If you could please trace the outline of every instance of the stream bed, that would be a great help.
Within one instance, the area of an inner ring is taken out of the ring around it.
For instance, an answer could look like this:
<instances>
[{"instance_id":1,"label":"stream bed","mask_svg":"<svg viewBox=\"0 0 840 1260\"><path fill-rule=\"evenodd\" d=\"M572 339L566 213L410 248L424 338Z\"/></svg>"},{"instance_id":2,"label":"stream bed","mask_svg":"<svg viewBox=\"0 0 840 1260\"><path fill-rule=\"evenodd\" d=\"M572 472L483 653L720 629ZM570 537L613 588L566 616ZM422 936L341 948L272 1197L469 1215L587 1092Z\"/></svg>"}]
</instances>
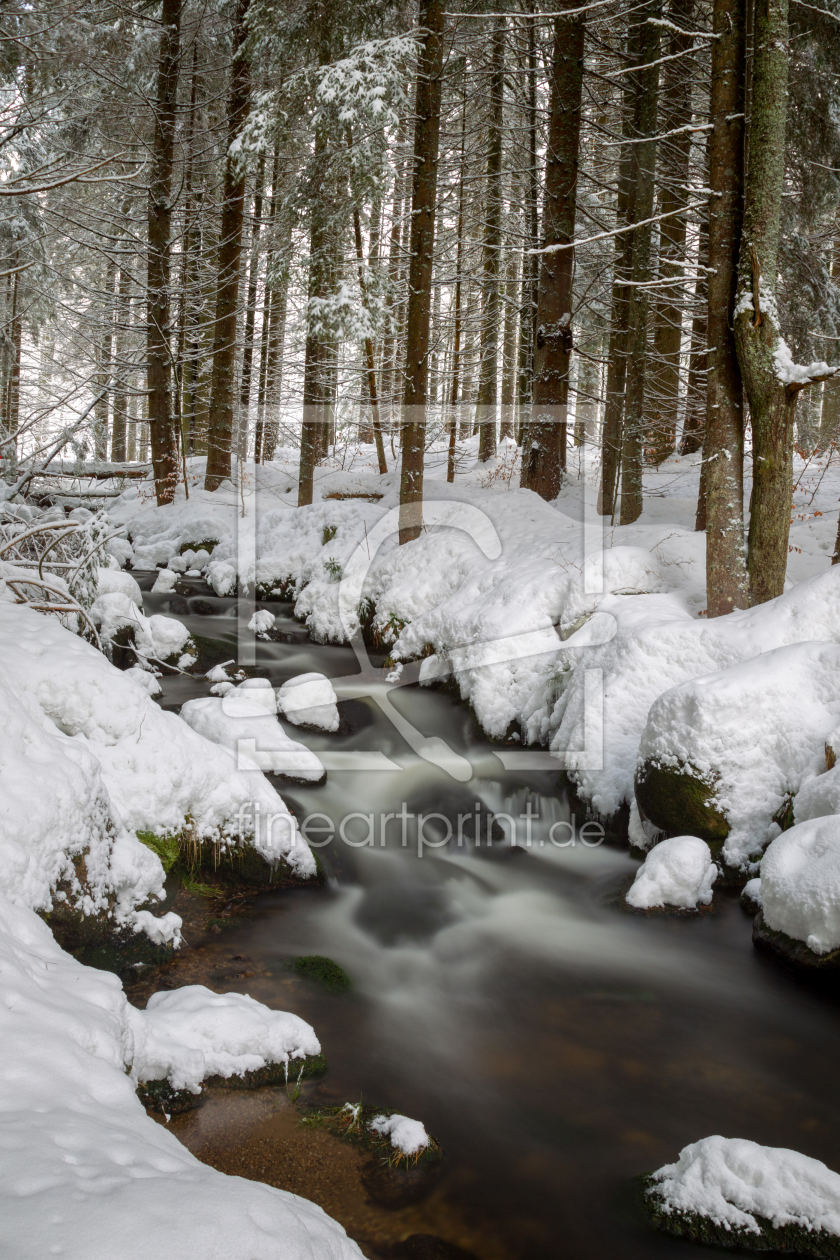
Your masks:
<instances>
[{"instance_id":1,"label":"stream bed","mask_svg":"<svg viewBox=\"0 0 840 1260\"><path fill-rule=\"evenodd\" d=\"M334 735L286 726L290 734L327 759L328 779L322 786L276 783L294 813L318 837L343 824L345 833L320 847L327 886L261 895L247 918L203 944L217 959L223 988L245 992L272 1006L293 1010L314 1025L330 1067L324 1098L379 1103L421 1120L446 1152L445 1171L428 1205L404 1227L442 1236L484 1260L611 1260L708 1255L711 1250L655 1234L639 1217L630 1179L674 1160L684 1144L715 1133L801 1150L840 1172L840 1096L836 1090L840 1015L834 993L813 987L752 948L750 921L731 892L717 889L711 914L643 917L622 910L622 892L637 866L621 848L570 840L569 810L556 769L505 769L497 746L483 736L467 707L445 690L386 684L384 671L364 682L350 647L313 644L286 604L267 603L286 642L257 642L256 665L275 685L312 669L336 679L343 728ZM202 583L180 583L181 596L150 594L152 574L135 574L145 589L145 611L176 614L195 634L237 647L236 600L212 597ZM194 1114L190 1125L235 1131L239 1147L261 1142L268 1112L254 1095L232 1095ZM299 954L328 955L352 977L353 992L334 995L290 977L283 960ZM167 676L161 703L172 709L209 690L206 680ZM433 752L433 761L417 753L375 698L382 693ZM374 1256L350 1203L344 1212L326 1194L318 1198ZM502 819L487 845L487 813L510 816L516 828L516 848ZM294 1144L288 1109L280 1098L276 1121ZM424 832L430 842L417 848L416 816L429 815ZM308 1193L291 1171L274 1182ZM477 809L482 843L474 843ZM375 768L373 753L392 768Z\"/></svg>"}]
</instances>

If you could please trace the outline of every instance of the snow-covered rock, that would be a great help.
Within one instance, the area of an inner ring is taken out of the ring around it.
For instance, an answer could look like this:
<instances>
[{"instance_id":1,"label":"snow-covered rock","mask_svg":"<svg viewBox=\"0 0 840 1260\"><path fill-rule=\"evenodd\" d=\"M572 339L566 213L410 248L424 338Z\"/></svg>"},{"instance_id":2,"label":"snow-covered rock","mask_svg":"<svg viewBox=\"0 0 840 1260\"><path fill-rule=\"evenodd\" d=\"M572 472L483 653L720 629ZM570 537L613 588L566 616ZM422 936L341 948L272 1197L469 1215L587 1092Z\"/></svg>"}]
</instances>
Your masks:
<instances>
[{"instance_id":1,"label":"snow-covered rock","mask_svg":"<svg viewBox=\"0 0 840 1260\"><path fill-rule=\"evenodd\" d=\"M338 730L340 722L337 706L337 697L330 680L323 674L311 672L294 677L283 684L277 694L277 710L295 725L309 725L331 732Z\"/></svg>"},{"instance_id":2,"label":"snow-covered rock","mask_svg":"<svg viewBox=\"0 0 840 1260\"><path fill-rule=\"evenodd\" d=\"M815 955L824 955L840 947L840 815L832 815L799 824L779 836L768 848L761 862L761 899L764 923L772 930L804 943Z\"/></svg>"},{"instance_id":3,"label":"snow-covered rock","mask_svg":"<svg viewBox=\"0 0 840 1260\"><path fill-rule=\"evenodd\" d=\"M375 1116L370 1122L369 1128L378 1135L390 1137L391 1146L405 1156L417 1156L429 1146L429 1137L422 1123L400 1114L394 1114L387 1116L383 1115Z\"/></svg>"},{"instance_id":4,"label":"snow-covered rock","mask_svg":"<svg viewBox=\"0 0 840 1260\"><path fill-rule=\"evenodd\" d=\"M664 692L652 703L640 742L635 795L644 814L665 831L693 830L692 821L704 827L717 817L725 821L722 857L732 866L745 867L781 830L774 818L803 785L825 769L825 742L840 718L840 644L811 642L775 648L715 673L699 676ZM698 831L710 840L722 833Z\"/></svg>"},{"instance_id":5,"label":"snow-covered rock","mask_svg":"<svg viewBox=\"0 0 840 1260\"><path fill-rule=\"evenodd\" d=\"M163 892L163 871L157 856L135 838L134 831L178 834L189 822L196 839L232 844L251 836L256 850L272 866L284 859L300 877L315 873L315 861L285 805L254 763L240 770L233 752L201 737L176 715L162 710L135 678L116 669L89 643L31 609L0 598L0 856L0 891L35 909L49 909L58 883L90 914L105 910L112 902L116 920L131 923L136 907ZM74 862L84 854L85 882L80 883Z\"/></svg>"},{"instance_id":6,"label":"snow-covered rock","mask_svg":"<svg viewBox=\"0 0 840 1260\"><path fill-rule=\"evenodd\" d=\"M360 1250L320 1208L293 1194L252 1181L226 1176L198 1161L169 1131L146 1115L135 1093L135 1082L129 1074L144 1023L153 1026L147 1041L156 1041L155 1016L129 1007L116 975L83 966L59 948L46 925L31 910L0 895L0 1043L3 1047L0 1098L4 1137L0 1147L0 1212L3 1254L14 1260L38 1260L54 1254L73 1260L147 1260L151 1256L177 1255L180 1260L205 1260L213 1254L233 1260L360 1260ZM181 1042L187 1050L197 1019L187 1016ZM261 1009L268 1028L275 1013ZM171 1039L179 1041L177 1024L172 1024Z\"/></svg>"},{"instance_id":7,"label":"snow-covered rock","mask_svg":"<svg viewBox=\"0 0 840 1260\"><path fill-rule=\"evenodd\" d=\"M687 909L711 904L713 893L712 886L718 873L707 844L701 839L691 836L681 836L664 840L651 849L637 873L633 884L626 894L627 903L638 909L671 906Z\"/></svg>"},{"instance_id":8,"label":"snow-covered rock","mask_svg":"<svg viewBox=\"0 0 840 1260\"><path fill-rule=\"evenodd\" d=\"M774 1230L793 1227L815 1244L813 1254L820 1254L818 1233L828 1234L835 1247L840 1236L840 1176L819 1161L791 1150L762 1146L747 1140L710 1136L685 1147L674 1164L663 1166L652 1175L647 1194L662 1226L677 1233L694 1234L692 1216L699 1216L719 1230L714 1239L730 1246L742 1240L745 1246L772 1248ZM784 1249L799 1250L788 1241ZM770 1221L769 1231L761 1222Z\"/></svg>"},{"instance_id":9,"label":"snow-covered rock","mask_svg":"<svg viewBox=\"0 0 840 1260\"><path fill-rule=\"evenodd\" d=\"M133 595L121 588L110 591L102 591L91 606L90 615L99 632L104 645L111 644L122 629L127 628L131 631L131 638L139 657L165 662L181 654L190 640L190 632L179 619L159 614L146 617ZM127 577L136 586L128 574L115 574L116 577Z\"/></svg>"},{"instance_id":10,"label":"snow-covered rock","mask_svg":"<svg viewBox=\"0 0 840 1260\"><path fill-rule=\"evenodd\" d=\"M120 593L131 599L138 608L142 610L143 605L141 589L135 579L128 573L119 569L100 569L98 574L97 595Z\"/></svg>"},{"instance_id":11,"label":"snow-covered rock","mask_svg":"<svg viewBox=\"0 0 840 1260\"><path fill-rule=\"evenodd\" d=\"M137 1012L133 1020L134 1036L133 1074L140 1082L167 1079L173 1088L198 1093L202 1081L213 1075L229 1077L259 1070L270 1064L288 1064L293 1060L320 1054L320 1044L311 1026L293 1013L272 1010L248 996L237 993L217 994L199 984L153 994L144 1012Z\"/></svg>"},{"instance_id":12,"label":"snow-covered rock","mask_svg":"<svg viewBox=\"0 0 840 1260\"><path fill-rule=\"evenodd\" d=\"M232 751L237 759L237 765L245 770L252 767L304 781L319 782L325 773L323 765L317 756L303 745L289 738L277 718L276 713L267 711L263 701L251 698L237 688L222 698L211 696L187 701L180 710L181 717L188 726L207 739ZM276 704L271 691L272 707Z\"/></svg>"},{"instance_id":13,"label":"snow-covered rock","mask_svg":"<svg viewBox=\"0 0 840 1260\"><path fill-rule=\"evenodd\" d=\"M152 588L152 593L169 593L174 590L177 580L177 573L165 567L159 571Z\"/></svg>"},{"instance_id":14,"label":"snow-covered rock","mask_svg":"<svg viewBox=\"0 0 840 1260\"><path fill-rule=\"evenodd\" d=\"M264 635L271 630L275 623L276 617L267 610L261 609L254 614L248 623L248 629L253 631L256 635Z\"/></svg>"}]
</instances>

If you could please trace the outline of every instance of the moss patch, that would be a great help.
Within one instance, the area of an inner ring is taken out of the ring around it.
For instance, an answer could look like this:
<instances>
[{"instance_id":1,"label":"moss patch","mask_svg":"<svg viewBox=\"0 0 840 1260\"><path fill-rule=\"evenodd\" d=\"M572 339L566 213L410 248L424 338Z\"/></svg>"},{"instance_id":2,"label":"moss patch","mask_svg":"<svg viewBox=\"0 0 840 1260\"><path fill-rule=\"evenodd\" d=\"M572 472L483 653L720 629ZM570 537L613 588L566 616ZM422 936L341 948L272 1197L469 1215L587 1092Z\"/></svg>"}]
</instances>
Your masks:
<instances>
[{"instance_id":1,"label":"moss patch","mask_svg":"<svg viewBox=\"0 0 840 1260\"><path fill-rule=\"evenodd\" d=\"M201 1082L201 1091L196 1094L188 1090L175 1089L167 1079L161 1079L140 1083L136 1092L146 1109L171 1115L182 1114L200 1107L206 1099L206 1089L252 1090L270 1086L296 1085L300 1080L322 1077L327 1073L327 1064L323 1055L313 1055L298 1059L292 1059L288 1065L282 1063L268 1064L264 1068L228 1077L214 1075Z\"/></svg>"},{"instance_id":2,"label":"moss patch","mask_svg":"<svg viewBox=\"0 0 840 1260\"><path fill-rule=\"evenodd\" d=\"M697 1213L665 1211L655 1182L650 1175L641 1178L642 1192L646 1214L653 1225L663 1232L692 1240L707 1245L761 1251L770 1251L818 1258L822 1260L840 1260L840 1238L820 1230L810 1231L798 1225L774 1226L770 1220L753 1213L760 1232L756 1233L745 1230L728 1229Z\"/></svg>"},{"instance_id":3,"label":"moss patch","mask_svg":"<svg viewBox=\"0 0 840 1260\"><path fill-rule=\"evenodd\" d=\"M289 959L287 964L288 968L303 978L314 980L333 992L346 992L352 988L352 982L349 976L343 968L328 957L316 955L308 955Z\"/></svg>"},{"instance_id":4,"label":"moss patch","mask_svg":"<svg viewBox=\"0 0 840 1260\"><path fill-rule=\"evenodd\" d=\"M637 773L635 785L636 800L643 816L670 837L688 834L704 839L715 854L720 849L729 832L728 821L714 801L714 783L707 780L691 766L682 763L679 767L667 767L649 759Z\"/></svg>"},{"instance_id":5,"label":"moss patch","mask_svg":"<svg viewBox=\"0 0 840 1260\"><path fill-rule=\"evenodd\" d=\"M174 836L159 836L154 833L146 831L137 831L137 837L145 846L153 851L159 858L166 874L168 874L177 861L180 853L178 841Z\"/></svg>"}]
</instances>

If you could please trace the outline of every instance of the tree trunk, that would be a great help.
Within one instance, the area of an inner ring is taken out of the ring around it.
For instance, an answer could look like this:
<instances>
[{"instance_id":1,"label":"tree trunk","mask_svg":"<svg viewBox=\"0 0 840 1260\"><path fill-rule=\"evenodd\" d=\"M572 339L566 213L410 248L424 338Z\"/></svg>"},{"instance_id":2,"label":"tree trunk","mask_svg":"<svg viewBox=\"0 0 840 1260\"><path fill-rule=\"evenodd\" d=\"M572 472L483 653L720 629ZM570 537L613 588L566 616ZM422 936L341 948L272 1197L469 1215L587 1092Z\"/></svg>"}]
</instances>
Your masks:
<instances>
[{"instance_id":1,"label":"tree trunk","mask_svg":"<svg viewBox=\"0 0 840 1260\"><path fill-rule=\"evenodd\" d=\"M500 325L500 258L502 234L502 145L504 90L506 18L501 16L494 19L489 90L490 100L490 117L486 166L486 192L484 216L482 283L482 326L480 371L476 418L479 429L478 460L484 462L493 457L496 451L496 420Z\"/></svg>"},{"instance_id":2,"label":"tree trunk","mask_svg":"<svg viewBox=\"0 0 840 1260\"><path fill-rule=\"evenodd\" d=\"M686 217L674 212L686 204L689 172L690 134L686 131L670 138L662 148L663 181L661 186L660 209L664 216L660 226L660 279L673 279L673 285L660 289L655 309L649 416L649 457L657 465L674 452L679 400L685 247L686 243ZM680 57L665 67L660 130L673 131L691 124L691 82L686 73L684 53L693 44L690 35L672 32L667 53ZM693 0L671 0L668 19L682 31L692 22Z\"/></svg>"},{"instance_id":3,"label":"tree trunk","mask_svg":"<svg viewBox=\"0 0 840 1260\"><path fill-rule=\"evenodd\" d=\"M419 25L423 30L417 71L408 302L406 336L406 375L401 439L402 455L400 491L399 541L401 545L418 537L422 528L422 510L429 344L443 63L444 0L420 0Z\"/></svg>"},{"instance_id":4,"label":"tree trunk","mask_svg":"<svg viewBox=\"0 0 840 1260\"><path fill-rule=\"evenodd\" d=\"M641 515L643 503L642 480L645 433L645 401L649 302L647 289L641 286L650 279L652 224L648 223L633 231L632 258L628 317L624 431L622 450L621 501L620 524L625 525L634 522ZM635 134L641 141L633 145L633 171L629 215L630 222L642 223L653 215L654 198L659 67L655 64L660 54L660 27L654 24L661 11L660 0L651 0L638 14L642 24L638 65L648 67L631 76L636 80Z\"/></svg>"},{"instance_id":5,"label":"tree trunk","mask_svg":"<svg viewBox=\"0 0 840 1260\"><path fill-rule=\"evenodd\" d=\"M695 284L694 302L696 312L692 321L690 345L691 346L683 431L679 452L681 456L694 454L703 447L706 410L708 290L708 278L705 270L699 270ZM698 234L698 263L705 268L708 264L708 219L702 218ZM702 509L698 503L698 517ZM700 498L702 504L703 496L702 490Z\"/></svg>"},{"instance_id":6,"label":"tree trunk","mask_svg":"<svg viewBox=\"0 0 840 1260\"><path fill-rule=\"evenodd\" d=\"M526 459L529 448L528 430L533 396L534 360L539 279L539 256L535 253L526 253L523 260L518 365L518 441L522 448L523 463ZM537 153L538 139L536 22L534 15L534 0L526 0L527 17L527 58L523 58L526 77L528 168L527 179L526 236L529 250L535 251L539 245L539 177Z\"/></svg>"},{"instance_id":7,"label":"tree trunk","mask_svg":"<svg viewBox=\"0 0 840 1260\"><path fill-rule=\"evenodd\" d=\"M112 366L115 307L114 288L116 277L116 262L109 255L106 265L104 290L105 295L101 316L101 327L97 338L96 349L97 368L96 386L99 396L94 407L94 438L95 456L97 460L108 460L109 417L111 389L110 382Z\"/></svg>"},{"instance_id":8,"label":"tree trunk","mask_svg":"<svg viewBox=\"0 0 840 1260\"><path fill-rule=\"evenodd\" d=\"M237 0L234 20L230 88L227 108L228 128L228 149L225 163L219 249L214 342L208 429L205 489L211 492L231 476L231 452L233 432L236 340L246 169L243 156L230 150L240 136L247 118L250 99L250 63L246 44L248 32L246 22L250 0Z\"/></svg>"},{"instance_id":9,"label":"tree trunk","mask_svg":"<svg viewBox=\"0 0 840 1260\"><path fill-rule=\"evenodd\" d=\"M780 339L775 308L782 192L784 177L788 51L788 0L756 0L749 163L746 184L735 332L739 364L750 407L753 436L753 482L747 563L751 605L779 596L785 587L792 490L792 441L796 393L780 379L773 359Z\"/></svg>"},{"instance_id":10,"label":"tree trunk","mask_svg":"<svg viewBox=\"0 0 840 1260\"><path fill-rule=\"evenodd\" d=\"M516 300L517 290L519 286L518 268L519 254L512 251L509 256L506 269L501 405L500 440L514 438L516 380L517 368L517 337L519 314Z\"/></svg>"},{"instance_id":11,"label":"tree trunk","mask_svg":"<svg viewBox=\"0 0 840 1260\"><path fill-rule=\"evenodd\" d=\"M614 517L617 505L621 457L626 376L627 333L629 313L629 290L627 286L632 262L633 233L625 232L615 237L615 248L605 391L605 409L602 439L602 458L598 505L598 514ZM633 169L633 145L626 143L621 146L616 204L616 226L620 228L627 224ZM625 77L622 113L622 136L629 140L633 136L635 100L632 83ZM626 44L627 60L637 60L641 28L637 24L631 24L628 29Z\"/></svg>"},{"instance_id":12,"label":"tree trunk","mask_svg":"<svg viewBox=\"0 0 840 1260\"><path fill-rule=\"evenodd\" d=\"M735 307L738 253L742 218L744 112L745 0L715 0L713 18L714 41L712 51L710 174L708 315L707 334L709 343L706 430L704 448L706 523L706 561L707 617L715 617L749 605L743 522L743 457L744 435L743 394L734 335L730 327Z\"/></svg>"},{"instance_id":13,"label":"tree trunk","mask_svg":"<svg viewBox=\"0 0 840 1260\"><path fill-rule=\"evenodd\" d=\"M386 474L388 470L385 456L379 410L374 347L370 336L365 336L364 341L366 375L371 413L371 424L376 448L380 476ZM364 310L370 311L364 271L364 256L360 216L358 207L354 205L353 214L354 238L355 243L360 291Z\"/></svg>"},{"instance_id":14,"label":"tree trunk","mask_svg":"<svg viewBox=\"0 0 840 1260\"><path fill-rule=\"evenodd\" d=\"M179 454L172 413L170 336L171 332L170 292L172 188L180 50L180 31L182 0L163 0L161 18L162 28L159 56L152 163L148 205L147 312L147 370L148 416L156 497L159 505L172 501L179 476Z\"/></svg>"},{"instance_id":15,"label":"tree trunk","mask_svg":"<svg viewBox=\"0 0 840 1260\"><path fill-rule=\"evenodd\" d=\"M551 79L550 115L546 162L543 240L551 252L541 253L535 355L534 394L527 461L523 461L521 484L550 501L558 495L566 462L566 440L572 336L571 320L574 255L573 248L550 249L558 245L567 246L574 240L576 209L583 74L584 22L581 18L555 18Z\"/></svg>"},{"instance_id":16,"label":"tree trunk","mask_svg":"<svg viewBox=\"0 0 840 1260\"><path fill-rule=\"evenodd\" d=\"M259 250L264 188L264 158L260 157L254 195L251 248L249 262L249 277L245 323L243 357L240 386L239 428L240 432L239 450L241 458L247 458L254 334L259 268Z\"/></svg>"},{"instance_id":17,"label":"tree trunk","mask_svg":"<svg viewBox=\"0 0 840 1260\"><path fill-rule=\"evenodd\" d=\"M127 395L128 381L126 373L126 361L130 323L130 296L131 274L130 266L131 256L124 256L119 275L115 346L115 376L113 392L113 407L111 457L114 462L124 462L127 458ZM124 248L129 244L126 238Z\"/></svg>"}]
</instances>

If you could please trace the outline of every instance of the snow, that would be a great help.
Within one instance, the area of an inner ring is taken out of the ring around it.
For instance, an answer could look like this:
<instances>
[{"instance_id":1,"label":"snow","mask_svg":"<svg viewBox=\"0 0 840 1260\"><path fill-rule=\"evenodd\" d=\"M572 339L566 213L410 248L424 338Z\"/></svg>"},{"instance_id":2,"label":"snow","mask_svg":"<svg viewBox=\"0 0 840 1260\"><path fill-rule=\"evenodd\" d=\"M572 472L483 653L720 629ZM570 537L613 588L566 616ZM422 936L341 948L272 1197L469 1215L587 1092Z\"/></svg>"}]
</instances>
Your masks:
<instances>
[{"instance_id":1,"label":"snow","mask_svg":"<svg viewBox=\"0 0 840 1260\"><path fill-rule=\"evenodd\" d=\"M669 905L687 909L710 904L713 896L712 887L718 873L707 844L701 839L691 836L680 836L661 841L647 855L626 895L627 904L640 909Z\"/></svg>"},{"instance_id":2,"label":"snow","mask_svg":"<svg viewBox=\"0 0 840 1260\"><path fill-rule=\"evenodd\" d=\"M840 715L840 644L812 642L774 648L715 673L704 674L662 693L651 705L640 741L639 765L649 758L664 766L688 765L714 787L712 795L729 822L730 830L723 849L724 859L733 866L744 866L781 830L773 818L806 781L824 770L824 746ZM776 602L777 626L787 596ZM764 614L761 620L768 621L766 605L751 612ZM807 582L791 594L806 595ZM738 614L732 616L732 629L736 631L738 618Z\"/></svg>"},{"instance_id":3,"label":"snow","mask_svg":"<svg viewBox=\"0 0 840 1260\"><path fill-rule=\"evenodd\" d=\"M258 610L252 617L248 623L248 628L259 635L264 635L272 628L277 618L267 610Z\"/></svg>"},{"instance_id":4,"label":"snow","mask_svg":"<svg viewBox=\"0 0 840 1260\"><path fill-rule=\"evenodd\" d=\"M815 379L832 376L837 369L832 368L824 361L816 361L806 365L797 364L794 360L792 353L783 338L779 335L773 355L774 368L777 379L787 385L794 384L806 385Z\"/></svg>"},{"instance_id":5,"label":"snow","mask_svg":"<svg viewBox=\"0 0 840 1260\"><path fill-rule=\"evenodd\" d=\"M224 1175L199 1162L170 1132L147 1116L135 1094L135 1081L128 1073L145 1025L154 1026L154 1015L129 1008L116 975L84 967L59 948L47 927L31 910L0 895L0 972L3 984L0 1018L3 1070L0 1074L0 1106L5 1136L0 1148L0 1217L3 1221L3 1253L18 1260L38 1260L51 1254L77 1260L147 1260L151 1256L177 1254L181 1260L204 1260L216 1254L231 1260L352 1260L362 1253L323 1211L298 1196L258 1183ZM197 1007L182 1028L201 1026ZM262 1010L267 1028L276 1013Z\"/></svg>"},{"instance_id":6,"label":"snow","mask_svg":"<svg viewBox=\"0 0 840 1260\"><path fill-rule=\"evenodd\" d=\"M331 732L338 730L340 722L337 706L337 697L331 682L322 673L310 672L292 678L283 684L277 694L277 708L292 724L313 726Z\"/></svg>"},{"instance_id":7,"label":"snow","mask_svg":"<svg viewBox=\"0 0 840 1260\"><path fill-rule=\"evenodd\" d=\"M315 872L314 859L280 797L252 762L239 769L233 753L201 737L174 713L164 712L135 678L114 668L95 648L51 619L0 597L0 854L0 890L15 901L35 909L49 909L57 886L88 913L111 911L118 923L134 923L137 907L163 893L163 871L157 856L135 838L135 831L176 834L191 826L196 839L235 843L240 834L253 838L256 850L272 864L284 859L302 877ZM84 855L83 878L73 865Z\"/></svg>"},{"instance_id":8,"label":"snow","mask_svg":"<svg viewBox=\"0 0 840 1260\"><path fill-rule=\"evenodd\" d=\"M840 815L831 815L798 824L778 837L768 848L761 862L761 899L765 923L772 929L804 942L815 954L822 955L840 947Z\"/></svg>"},{"instance_id":9,"label":"snow","mask_svg":"<svg viewBox=\"0 0 840 1260\"><path fill-rule=\"evenodd\" d=\"M177 575L174 571L164 568L159 571L152 588L152 593L169 593L174 590L177 579Z\"/></svg>"},{"instance_id":10,"label":"snow","mask_svg":"<svg viewBox=\"0 0 840 1260\"><path fill-rule=\"evenodd\" d=\"M598 469L589 448L570 450L568 480L554 504L518 487L518 453L509 441L501 442L496 460L478 464L476 439L469 439L453 485L446 483L444 447L427 452L423 534L405 547L396 546L399 465L379 477L372 446L336 455L316 470L313 503L294 508L298 452L279 448L272 463L253 469L257 503L255 561L243 561L238 536L241 505L230 482L208 495L199 485L164 509L129 495L116 500L110 516L129 533L147 562L165 563L183 544L218 538L204 576L218 594L232 593L240 577L261 594L295 598L295 612L317 641L345 642L359 630L359 606L369 600L373 629L397 663L423 658L421 682L451 677L489 735L551 748L585 802L604 816L633 801L634 776L652 704L671 689L798 643L835 644L840 640L840 571L831 569L840 478L836 464L796 457L787 590L772 603L711 621L705 620L705 537L693 529L701 457L673 457L645 472L644 514L633 525L613 526L596 512ZM770 753L760 770L752 799L746 779L721 787L733 832L726 859L744 865L774 836L770 800L798 793L794 807L817 790L815 751L822 719L801 721L791 705L791 749L784 751L783 715L778 713L766 738L761 732L769 711L766 703L754 721L745 707L741 728L728 727L738 752L758 743ZM840 813L840 772L835 795L812 808ZM808 690L810 716L834 703ZM727 760L708 743L696 750L712 764ZM790 689L775 687L781 708L788 706ZM767 790L753 821L748 806ZM603 686L597 722L592 696ZM412 678L390 671L390 686ZM734 676L720 687L736 694ZM204 462L190 462L197 480ZM793 747L804 729L803 749Z\"/></svg>"},{"instance_id":11,"label":"snow","mask_svg":"<svg viewBox=\"0 0 840 1260\"><path fill-rule=\"evenodd\" d=\"M118 632L126 626L133 630L133 639L139 658L165 661L181 653L190 640L190 633L180 620L159 614L146 617L142 609L142 596L135 580L128 574L100 569L97 596L90 609L91 619L97 627L104 645L110 644Z\"/></svg>"},{"instance_id":12,"label":"snow","mask_svg":"<svg viewBox=\"0 0 840 1260\"><path fill-rule=\"evenodd\" d=\"M422 1123L399 1114L394 1114L389 1116L381 1115L374 1117L369 1126L371 1130L383 1136L390 1136L391 1146L405 1156L417 1155L429 1145L429 1138Z\"/></svg>"},{"instance_id":13,"label":"snow","mask_svg":"<svg viewBox=\"0 0 840 1260\"><path fill-rule=\"evenodd\" d=\"M167 1079L172 1087L198 1093L203 1080L215 1074L226 1078L259 1070L270 1064L289 1064L293 1060L320 1053L320 1044L311 1026L294 1014L271 1010L247 995L236 993L217 994L201 985L193 985L166 992L158 992L150 998L145 1012L135 1012L133 1074L140 1082Z\"/></svg>"},{"instance_id":14,"label":"snow","mask_svg":"<svg viewBox=\"0 0 840 1260\"><path fill-rule=\"evenodd\" d=\"M763 1146L751 1141L711 1135L685 1147L674 1164L664 1166L654 1173L655 1192L666 1212L696 1213L725 1228L756 1234L760 1232L757 1216L767 1219L777 1228L793 1224L809 1231L821 1230L835 1236L840 1235L840 1177L819 1161L791 1150Z\"/></svg>"},{"instance_id":15,"label":"snow","mask_svg":"<svg viewBox=\"0 0 840 1260\"><path fill-rule=\"evenodd\" d=\"M754 877L748 880L741 892L741 901L750 906L760 909L762 905L761 877Z\"/></svg>"},{"instance_id":16,"label":"snow","mask_svg":"<svg viewBox=\"0 0 840 1260\"><path fill-rule=\"evenodd\" d=\"M322 763L317 756L303 745L289 738L276 716L274 694L270 692L272 711L267 711L265 702L242 692L238 688L221 698L210 696L187 701L180 710L180 717L193 731L236 754L237 764L246 774L251 767L305 781L316 782L323 778L325 771Z\"/></svg>"}]
</instances>

